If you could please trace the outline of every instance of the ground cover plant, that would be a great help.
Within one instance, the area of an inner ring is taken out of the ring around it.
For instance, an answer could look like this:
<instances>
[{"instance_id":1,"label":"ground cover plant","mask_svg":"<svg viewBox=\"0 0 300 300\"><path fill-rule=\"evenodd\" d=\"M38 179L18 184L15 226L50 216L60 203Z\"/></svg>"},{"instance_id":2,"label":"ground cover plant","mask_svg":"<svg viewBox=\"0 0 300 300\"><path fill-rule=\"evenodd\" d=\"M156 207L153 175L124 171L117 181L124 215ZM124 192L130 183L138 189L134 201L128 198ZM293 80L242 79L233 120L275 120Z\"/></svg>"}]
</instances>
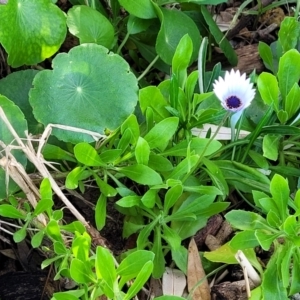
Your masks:
<instances>
[{"instance_id":1,"label":"ground cover plant","mask_svg":"<svg viewBox=\"0 0 300 300\"><path fill-rule=\"evenodd\" d=\"M299 213L300 209L299 176L300 97L299 2L293 1L247 1L240 3L221 1L203 1L129 0L94 1L90 0L51 1L9 0L0 3L0 41L3 60L0 83L0 255L3 269L7 258L17 262L22 247L38 254L41 259L37 269L46 271L48 277L62 284L47 292L41 291L40 299L156 299L160 300L193 299L289 299L300 293ZM238 41L247 37L258 42L257 50L264 67L259 72L254 68L247 72L233 68L241 61L233 46L235 28L239 28ZM216 283L225 271L239 265L242 272L243 286L231 293L230 277L223 286ZM219 11L235 3L237 7L229 21L218 22ZM220 242L212 229L217 220L231 230ZM242 35L238 24L250 25L249 21L258 34ZM112 232L112 223L119 224L119 236ZM3 273L0 277L0 287L10 276ZM269 20L280 11L279 24ZM223 65L218 61L216 49L221 52ZM0 299L10 299L1 288ZM210 248L209 238L218 243Z\"/></svg>"}]
</instances>

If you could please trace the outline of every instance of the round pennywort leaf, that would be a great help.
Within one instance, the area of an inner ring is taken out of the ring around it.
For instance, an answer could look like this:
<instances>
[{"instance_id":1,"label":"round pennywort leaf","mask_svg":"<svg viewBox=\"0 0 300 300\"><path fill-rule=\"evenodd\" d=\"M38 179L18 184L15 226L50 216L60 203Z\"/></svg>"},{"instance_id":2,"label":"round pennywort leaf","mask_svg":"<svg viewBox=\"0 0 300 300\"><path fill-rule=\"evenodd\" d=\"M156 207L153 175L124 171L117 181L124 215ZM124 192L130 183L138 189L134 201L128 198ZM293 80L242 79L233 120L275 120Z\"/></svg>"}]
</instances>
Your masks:
<instances>
[{"instance_id":1,"label":"round pennywort leaf","mask_svg":"<svg viewBox=\"0 0 300 300\"><path fill-rule=\"evenodd\" d=\"M66 34L66 18L63 12L55 5L48 0L41 0L37 1L27 0L9 0L6 5L0 5L0 18L1 20L0 41L8 54L8 63L13 67L18 67L25 64L29 65L36 64L51 56L58 50L65 38Z\"/></svg>"},{"instance_id":2,"label":"round pennywort leaf","mask_svg":"<svg viewBox=\"0 0 300 300\"><path fill-rule=\"evenodd\" d=\"M137 102L137 97L138 87L136 77L129 71L129 66L125 60L119 56L108 51L105 47L94 44L83 44L72 49L68 54L62 53L56 56L53 61L53 71L45 70L38 73L33 82L34 87L30 92L30 102L33 108L33 112L37 120L45 125L52 124L56 124L65 125L101 133L106 129L113 130L120 126L125 119L133 112ZM58 138L65 141L74 143L83 142L92 142L93 138L85 133L57 129L53 129L53 133Z\"/></svg>"}]
</instances>

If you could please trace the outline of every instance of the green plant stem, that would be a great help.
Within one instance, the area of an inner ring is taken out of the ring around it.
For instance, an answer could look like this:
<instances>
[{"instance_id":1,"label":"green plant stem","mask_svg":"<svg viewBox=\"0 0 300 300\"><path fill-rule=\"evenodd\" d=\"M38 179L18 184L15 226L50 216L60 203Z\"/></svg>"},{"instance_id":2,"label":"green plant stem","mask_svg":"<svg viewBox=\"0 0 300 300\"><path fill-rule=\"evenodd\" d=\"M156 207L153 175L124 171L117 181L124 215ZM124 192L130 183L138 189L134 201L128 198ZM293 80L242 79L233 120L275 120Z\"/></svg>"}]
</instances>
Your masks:
<instances>
[{"instance_id":1,"label":"green plant stem","mask_svg":"<svg viewBox=\"0 0 300 300\"><path fill-rule=\"evenodd\" d=\"M157 61L159 59L159 55L157 55L153 60L147 67L143 72L137 79L139 81L149 72L152 67Z\"/></svg>"},{"instance_id":2,"label":"green plant stem","mask_svg":"<svg viewBox=\"0 0 300 300\"><path fill-rule=\"evenodd\" d=\"M229 112L228 110L223 119L217 128L215 132L206 145L198 160L196 164L185 176L182 181L182 183L186 181L195 170L200 166L202 162L202 158L204 157L205 153L209 146L212 141L214 140L218 133L220 129L226 121L230 114L230 110Z\"/></svg>"},{"instance_id":3,"label":"green plant stem","mask_svg":"<svg viewBox=\"0 0 300 300\"><path fill-rule=\"evenodd\" d=\"M127 32L122 42L118 48L116 53L119 54L120 54L121 50L127 41L130 35L130 34L131 33Z\"/></svg>"}]
</instances>

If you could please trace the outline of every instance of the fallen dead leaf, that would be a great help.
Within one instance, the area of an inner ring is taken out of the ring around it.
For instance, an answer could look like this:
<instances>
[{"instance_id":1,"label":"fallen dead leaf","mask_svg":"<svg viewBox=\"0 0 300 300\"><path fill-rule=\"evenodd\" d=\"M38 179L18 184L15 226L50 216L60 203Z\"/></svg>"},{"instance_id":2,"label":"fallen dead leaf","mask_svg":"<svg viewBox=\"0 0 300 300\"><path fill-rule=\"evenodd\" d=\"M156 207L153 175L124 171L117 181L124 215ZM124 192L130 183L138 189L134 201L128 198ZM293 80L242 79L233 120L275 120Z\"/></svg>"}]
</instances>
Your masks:
<instances>
[{"instance_id":1,"label":"fallen dead leaf","mask_svg":"<svg viewBox=\"0 0 300 300\"><path fill-rule=\"evenodd\" d=\"M179 270L170 268L167 267L163 275L162 282L163 295L167 295L182 296L184 290L186 286L186 278L183 272Z\"/></svg>"},{"instance_id":2,"label":"fallen dead leaf","mask_svg":"<svg viewBox=\"0 0 300 300\"><path fill-rule=\"evenodd\" d=\"M207 279L205 277L206 275L203 269L197 246L193 238L190 242L188 250L188 266L187 273L188 289L189 293L192 293L192 300L210 300L211 298L210 294L210 290Z\"/></svg>"}]
</instances>

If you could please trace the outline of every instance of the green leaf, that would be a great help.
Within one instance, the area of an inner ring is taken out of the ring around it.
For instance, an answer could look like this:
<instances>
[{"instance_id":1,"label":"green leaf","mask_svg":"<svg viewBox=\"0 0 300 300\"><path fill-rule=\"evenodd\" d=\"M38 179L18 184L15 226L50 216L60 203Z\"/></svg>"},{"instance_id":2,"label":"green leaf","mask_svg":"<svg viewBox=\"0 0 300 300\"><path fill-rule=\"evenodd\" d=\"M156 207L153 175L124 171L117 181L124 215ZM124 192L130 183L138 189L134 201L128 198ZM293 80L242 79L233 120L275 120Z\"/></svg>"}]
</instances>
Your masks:
<instances>
[{"instance_id":1,"label":"green leaf","mask_svg":"<svg viewBox=\"0 0 300 300\"><path fill-rule=\"evenodd\" d=\"M85 263L80 260L76 258L73 258L70 265L70 273L71 277L74 281L78 283L89 284L92 282L96 282L95 277L94 279L94 274L90 268L89 269L89 264Z\"/></svg>"},{"instance_id":2,"label":"green leaf","mask_svg":"<svg viewBox=\"0 0 300 300\"><path fill-rule=\"evenodd\" d=\"M96 250L96 259L95 263L96 273L98 280L101 279L105 281L105 285L103 289L108 297L113 298L114 296L114 282L116 281L117 277L113 257L109 250L102 247L98 246Z\"/></svg>"},{"instance_id":3,"label":"green leaf","mask_svg":"<svg viewBox=\"0 0 300 300\"><path fill-rule=\"evenodd\" d=\"M191 152L195 150L195 154L207 156L210 155L222 147L222 145L219 141L215 140L211 141L208 139L195 137L191 139L190 144L186 139L175 146L163 152L163 155L168 156L170 155L175 156L184 156L184 158L187 154L187 150L189 144L190 149ZM209 144L207 148L207 146L208 142ZM203 154L204 149L205 153Z\"/></svg>"},{"instance_id":4,"label":"green leaf","mask_svg":"<svg viewBox=\"0 0 300 300\"><path fill-rule=\"evenodd\" d=\"M36 248L40 247L41 244L44 236L44 230L41 230L39 231L32 236L31 240L31 244L33 248Z\"/></svg>"},{"instance_id":5,"label":"green leaf","mask_svg":"<svg viewBox=\"0 0 300 300\"><path fill-rule=\"evenodd\" d=\"M66 225L61 225L61 229L62 229L69 232L74 233L77 231L78 233L83 234L86 230L83 224L79 221L73 221L73 222Z\"/></svg>"},{"instance_id":6,"label":"green leaf","mask_svg":"<svg viewBox=\"0 0 300 300\"><path fill-rule=\"evenodd\" d=\"M284 222L283 225L283 229L287 235L289 235L291 237L298 236L298 232L297 234L298 228L297 230L298 224L297 217L295 216L288 216Z\"/></svg>"},{"instance_id":7,"label":"green leaf","mask_svg":"<svg viewBox=\"0 0 300 300\"><path fill-rule=\"evenodd\" d=\"M85 167L76 167L67 175L66 182L65 181L66 188L70 189L74 189L78 187L78 184L80 180L82 180L86 179L91 176L92 176L92 172L90 170L86 170Z\"/></svg>"},{"instance_id":8,"label":"green leaf","mask_svg":"<svg viewBox=\"0 0 300 300\"><path fill-rule=\"evenodd\" d=\"M288 288L289 285L291 280L290 271L292 261L291 263L291 261L292 255L294 251L294 248L287 244L286 244L282 252L284 252L282 256L282 260L280 265L282 281L284 287L287 288ZM294 261L292 265L293 267L294 263Z\"/></svg>"},{"instance_id":9,"label":"green leaf","mask_svg":"<svg viewBox=\"0 0 300 300\"><path fill-rule=\"evenodd\" d=\"M148 166L154 170L160 172L168 172L172 170L173 168L173 166L171 162L166 158L162 156L152 153L151 153L149 157L149 159Z\"/></svg>"},{"instance_id":10,"label":"green leaf","mask_svg":"<svg viewBox=\"0 0 300 300\"><path fill-rule=\"evenodd\" d=\"M168 103L162 94L159 88L155 86L149 86L144 88L139 91L139 103L141 110L144 115L146 114L146 111L149 107L153 109L154 115L154 121L158 123L159 122L170 116L170 114L166 108L168 104Z\"/></svg>"},{"instance_id":11,"label":"green leaf","mask_svg":"<svg viewBox=\"0 0 300 300\"><path fill-rule=\"evenodd\" d=\"M32 82L35 76L39 72L36 70L28 69L26 70L13 72L0 80L0 94L4 95L9 99L13 101L21 110L25 116L25 118L28 123L28 129L30 133L35 134L40 133L42 129L42 125L38 123L34 117L32 112L32 108L29 102L29 98L28 94L30 89L32 86Z\"/></svg>"},{"instance_id":12,"label":"green leaf","mask_svg":"<svg viewBox=\"0 0 300 300\"><path fill-rule=\"evenodd\" d=\"M192 19L180 10L172 10L159 7L155 5L156 10L159 16L161 23L160 31L157 36L156 45L156 49L157 53L163 61L170 65L172 64L172 60L176 50L177 46L184 35L188 34L192 42L193 46L193 51L192 56L190 62L195 61L197 57L201 39L198 28Z\"/></svg>"},{"instance_id":13,"label":"green leaf","mask_svg":"<svg viewBox=\"0 0 300 300\"><path fill-rule=\"evenodd\" d=\"M150 19L150 20L143 19L136 17L133 15L129 15L129 16L127 24L127 30L129 34L133 35L147 30L147 29L150 25L154 21Z\"/></svg>"},{"instance_id":14,"label":"green leaf","mask_svg":"<svg viewBox=\"0 0 300 300\"><path fill-rule=\"evenodd\" d=\"M191 171L194 166L198 163L199 157L198 155L193 155L190 157L188 157L181 161L168 176L168 179L178 179L180 180Z\"/></svg>"},{"instance_id":15,"label":"green leaf","mask_svg":"<svg viewBox=\"0 0 300 300\"><path fill-rule=\"evenodd\" d=\"M110 185L106 182L101 179L96 175L94 175L96 178L96 182L99 188L101 193L102 193L107 197L113 197L117 194L117 190Z\"/></svg>"},{"instance_id":16,"label":"green leaf","mask_svg":"<svg viewBox=\"0 0 300 300\"><path fill-rule=\"evenodd\" d=\"M126 167L124 167L116 168L116 170L123 174L132 180L140 184L149 185L155 185L160 184L162 183L162 179L159 174L147 166L139 164L135 164L137 165L133 165Z\"/></svg>"},{"instance_id":17,"label":"green leaf","mask_svg":"<svg viewBox=\"0 0 300 300\"><path fill-rule=\"evenodd\" d=\"M264 169L264 170L268 170L269 169L269 165L267 159L261 154L253 150L249 150L249 153L248 153L252 160L256 163L258 167Z\"/></svg>"},{"instance_id":18,"label":"green leaf","mask_svg":"<svg viewBox=\"0 0 300 300\"><path fill-rule=\"evenodd\" d=\"M241 210L231 210L230 212L225 215L226 220L235 228L236 228L240 230L253 230L261 228L262 229L268 228L268 224L267 224L266 220L259 215L255 213Z\"/></svg>"},{"instance_id":19,"label":"green leaf","mask_svg":"<svg viewBox=\"0 0 300 300\"><path fill-rule=\"evenodd\" d=\"M258 47L258 49L260 56L262 59L266 68L267 68L273 72L271 73L275 73L273 65L273 55L270 46L265 43L260 41Z\"/></svg>"},{"instance_id":20,"label":"green leaf","mask_svg":"<svg viewBox=\"0 0 300 300\"><path fill-rule=\"evenodd\" d=\"M142 195L141 202L148 208L153 208L155 204L158 191L153 189L149 189L151 190L146 191L143 196Z\"/></svg>"},{"instance_id":21,"label":"green leaf","mask_svg":"<svg viewBox=\"0 0 300 300\"><path fill-rule=\"evenodd\" d=\"M149 19L156 18L156 14L154 8L152 4L152 1L148 0L140 0L137 2L134 0L119 0L119 3L131 14L142 19Z\"/></svg>"},{"instance_id":22,"label":"green leaf","mask_svg":"<svg viewBox=\"0 0 300 300\"><path fill-rule=\"evenodd\" d=\"M270 182L269 178L256 169L240 163L232 161L220 160L215 160L215 164L220 168L227 183L240 190L247 193L254 189L261 190L265 192L269 192L269 188Z\"/></svg>"},{"instance_id":23,"label":"green leaf","mask_svg":"<svg viewBox=\"0 0 300 300\"><path fill-rule=\"evenodd\" d=\"M67 23L70 33L74 35L79 38L80 44L87 43L95 43L106 47L110 49L114 42L114 28L108 19L99 12L91 7L81 5L79 6L74 6L68 11L67 18Z\"/></svg>"},{"instance_id":24,"label":"green leaf","mask_svg":"<svg viewBox=\"0 0 300 300\"><path fill-rule=\"evenodd\" d=\"M266 299L279 300L288 299L286 290L283 286L282 280L280 275L278 273L278 268L277 263L279 262L280 250L279 248L278 250L274 252L269 261L266 269L263 276L262 287L262 294L265 300Z\"/></svg>"},{"instance_id":25,"label":"green leaf","mask_svg":"<svg viewBox=\"0 0 300 300\"><path fill-rule=\"evenodd\" d=\"M238 61L237 55L232 47L230 43L223 34L219 28L215 21L206 7L207 6L201 5L201 12L205 20L209 27L209 29L214 38L224 53L229 62L232 66L236 66Z\"/></svg>"},{"instance_id":26,"label":"green leaf","mask_svg":"<svg viewBox=\"0 0 300 300\"><path fill-rule=\"evenodd\" d=\"M0 95L0 105L12 127L16 130L17 135L22 139L26 139L25 132L28 130L26 121L23 114L18 106L17 106L11 101L4 96ZM7 183L6 172L4 171L6 167L6 159L2 157L1 161L0 174L0 186L2 187L0 190L0 199L4 199L10 194L20 189L10 178L7 188ZM9 147L4 147L0 145L0 152L10 151L10 146L16 146L15 138L10 132L5 124L2 120L0 117L0 140ZM18 162L25 167L27 161L23 151L19 150L11 150L11 152ZM0 10L2 6L4 5L0 5Z\"/></svg>"},{"instance_id":27,"label":"green leaf","mask_svg":"<svg viewBox=\"0 0 300 300\"><path fill-rule=\"evenodd\" d=\"M41 200L42 199L52 199L52 190L51 186L50 181L48 178L44 178L41 183L39 191L40 191Z\"/></svg>"},{"instance_id":28,"label":"green leaf","mask_svg":"<svg viewBox=\"0 0 300 300\"><path fill-rule=\"evenodd\" d=\"M213 182L216 188L217 188L221 191L224 196L229 194L229 189L226 181L221 171L218 167L218 166L214 164L214 162L203 157L203 162L207 169L206 171Z\"/></svg>"},{"instance_id":29,"label":"green leaf","mask_svg":"<svg viewBox=\"0 0 300 300\"><path fill-rule=\"evenodd\" d=\"M298 85L298 82L295 82L295 83L287 95L285 102L285 106L284 108L288 115L288 117L289 119L293 117L298 110L299 110L300 106L299 100L300 96L300 89Z\"/></svg>"},{"instance_id":30,"label":"green leaf","mask_svg":"<svg viewBox=\"0 0 300 300\"><path fill-rule=\"evenodd\" d=\"M288 181L281 176L277 174L275 174L271 181L270 190L270 191L275 202L278 208L278 211L281 217L282 222L283 221L287 218L288 214L288 206L287 206L289 198L290 191L288 183Z\"/></svg>"},{"instance_id":31,"label":"green leaf","mask_svg":"<svg viewBox=\"0 0 300 300\"><path fill-rule=\"evenodd\" d=\"M300 33L300 27L299 23L296 18L292 17L285 17L281 23L280 25L280 29L278 33L278 41L280 42L283 52L285 52L296 47Z\"/></svg>"},{"instance_id":32,"label":"green leaf","mask_svg":"<svg viewBox=\"0 0 300 300\"><path fill-rule=\"evenodd\" d=\"M264 232L266 231L260 230L256 230L255 233L255 235L261 247L266 251L268 251L270 248L274 240L280 236L281 235L280 231L279 233L271 234Z\"/></svg>"},{"instance_id":33,"label":"green leaf","mask_svg":"<svg viewBox=\"0 0 300 300\"><path fill-rule=\"evenodd\" d=\"M100 153L99 156L100 160L104 162L105 163L113 163L116 159L120 158L122 151L121 149L109 149L111 150L106 150Z\"/></svg>"},{"instance_id":34,"label":"green leaf","mask_svg":"<svg viewBox=\"0 0 300 300\"><path fill-rule=\"evenodd\" d=\"M138 274L134 282L129 288L124 298L122 299L126 300L129 300L133 298L143 287L149 278L152 272L153 268L153 262L151 261L147 261L149 262L146 262Z\"/></svg>"},{"instance_id":35,"label":"green leaf","mask_svg":"<svg viewBox=\"0 0 300 300\"><path fill-rule=\"evenodd\" d=\"M176 233L177 232L168 226L164 224L163 227L163 237L168 243L172 250L177 250L179 249L181 244L181 240L180 236Z\"/></svg>"},{"instance_id":36,"label":"green leaf","mask_svg":"<svg viewBox=\"0 0 300 300\"><path fill-rule=\"evenodd\" d=\"M278 111L277 116L281 124L285 124L286 123L288 119L288 115L287 112L281 109L281 110Z\"/></svg>"},{"instance_id":37,"label":"green leaf","mask_svg":"<svg viewBox=\"0 0 300 300\"><path fill-rule=\"evenodd\" d=\"M280 91L283 98L284 101L286 97L295 83L299 81L300 77L300 56L299 52L295 49L292 49L287 52L281 57L279 61L278 78Z\"/></svg>"},{"instance_id":38,"label":"green leaf","mask_svg":"<svg viewBox=\"0 0 300 300\"><path fill-rule=\"evenodd\" d=\"M71 248L73 253L76 258L84 262L88 262L89 258L89 254L91 246L91 237L85 231L82 235L76 234L76 237L73 239L72 246Z\"/></svg>"},{"instance_id":39,"label":"green leaf","mask_svg":"<svg viewBox=\"0 0 300 300\"><path fill-rule=\"evenodd\" d=\"M138 250L130 254L124 259L122 261L116 271L119 276L123 276L127 278L127 281L131 280L137 276L144 265L149 261L153 261L155 256L153 252L144 250Z\"/></svg>"},{"instance_id":40,"label":"green leaf","mask_svg":"<svg viewBox=\"0 0 300 300\"><path fill-rule=\"evenodd\" d=\"M116 202L117 205L123 207L128 207L139 206L141 202L141 196L139 196L133 195L134 196L129 195L131 196L126 196L122 198Z\"/></svg>"},{"instance_id":41,"label":"green leaf","mask_svg":"<svg viewBox=\"0 0 300 300\"><path fill-rule=\"evenodd\" d=\"M53 70L45 70L38 73L33 82L34 86L30 93L30 102L33 108L34 114L38 121L46 125L50 123L70 126L87 130L98 133L103 133L106 128L113 130L120 126L129 115L133 112L137 102L137 95L138 87L136 78L130 70L128 63L121 57L110 52L102 46L94 44L84 44L73 48L67 53L60 53L52 60ZM95 141L93 137L85 133L55 129L51 132L62 140L74 143Z\"/></svg>"},{"instance_id":42,"label":"green leaf","mask_svg":"<svg viewBox=\"0 0 300 300\"><path fill-rule=\"evenodd\" d=\"M181 39L177 47L174 55L172 61L172 71L175 75L178 81L179 87L184 88L187 77L187 67L189 66L193 50L193 44L191 39L188 34L185 34Z\"/></svg>"},{"instance_id":43,"label":"green leaf","mask_svg":"<svg viewBox=\"0 0 300 300\"><path fill-rule=\"evenodd\" d=\"M34 210L33 215L36 216L37 216L42 213L48 210L50 211L51 210L54 203L52 199L41 199L38 203Z\"/></svg>"},{"instance_id":44,"label":"green leaf","mask_svg":"<svg viewBox=\"0 0 300 300\"><path fill-rule=\"evenodd\" d=\"M139 249L144 249L145 247L148 243L148 238L151 232L154 228L155 227L158 220L157 221L153 221L149 224L144 227L140 232L138 238L136 242L138 250Z\"/></svg>"},{"instance_id":45,"label":"green leaf","mask_svg":"<svg viewBox=\"0 0 300 300\"><path fill-rule=\"evenodd\" d=\"M47 143L43 148L42 151L43 157L47 160L51 161L52 160L63 160L67 161L76 162L76 160L72 154L67 151L66 151L55 145L52 145Z\"/></svg>"},{"instance_id":46,"label":"green leaf","mask_svg":"<svg viewBox=\"0 0 300 300\"><path fill-rule=\"evenodd\" d=\"M170 140L175 133L177 129L179 121L180 120L176 117L170 117L163 120L154 126L144 137L144 138L148 143L151 149L156 148L160 149L162 151L166 148Z\"/></svg>"},{"instance_id":47,"label":"green leaf","mask_svg":"<svg viewBox=\"0 0 300 300\"><path fill-rule=\"evenodd\" d=\"M106 204L107 198L102 194L101 194L97 201L95 209L95 221L97 229L97 230L101 230L105 225L106 221Z\"/></svg>"},{"instance_id":48,"label":"green leaf","mask_svg":"<svg viewBox=\"0 0 300 300\"><path fill-rule=\"evenodd\" d=\"M18 230L13 234L13 238L14 242L18 243L25 239L27 233L26 230L26 226L23 226L22 228Z\"/></svg>"},{"instance_id":49,"label":"green leaf","mask_svg":"<svg viewBox=\"0 0 300 300\"><path fill-rule=\"evenodd\" d=\"M88 144L89 143L78 143L74 148L74 153L77 160L83 164L87 166L105 166L105 165L101 160L95 148Z\"/></svg>"},{"instance_id":50,"label":"green leaf","mask_svg":"<svg viewBox=\"0 0 300 300\"><path fill-rule=\"evenodd\" d=\"M135 115L132 114L122 123L121 128L121 134L125 134L123 133L128 129L130 132L131 138L130 143L135 146L140 136L140 130L137 118Z\"/></svg>"},{"instance_id":51,"label":"green leaf","mask_svg":"<svg viewBox=\"0 0 300 300\"><path fill-rule=\"evenodd\" d=\"M85 290L83 289L77 289L75 290L74 290L63 292L54 293L53 296L53 300L66 300L64 299L72 300L76 300L81 299L79 298L85 294Z\"/></svg>"},{"instance_id":52,"label":"green leaf","mask_svg":"<svg viewBox=\"0 0 300 300\"><path fill-rule=\"evenodd\" d=\"M300 266L299 255L299 251L293 253L293 263L291 279L290 293L288 294L293 295L300 292Z\"/></svg>"},{"instance_id":53,"label":"green leaf","mask_svg":"<svg viewBox=\"0 0 300 300\"><path fill-rule=\"evenodd\" d=\"M167 192L165 196L164 207L164 213L167 214L170 208L173 207L173 206L180 197L182 195L183 189L181 183L170 188Z\"/></svg>"},{"instance_id":54,"label":"green leaf","mask_svg":"<svg viewBox=\"0 0 300 300\"><path fill-rule=\"evenodd\" d=\"M16 208L11 205L7 204L3 204L1 205L0 206L0 216L9 218L25 220L25 216Z\"/></svg>"},{"instance_id":55,"label":"green leaf","mask_svg":"<svg viewBox=\"0 0 300 300\"><path fill-rule=\"evenodd\" d=\"M184 246L180 246L180 247L175 249L171 249L172 257L177 266L182 272L186 274L187 272L188 253L188 251Z\"/></svg>"},{"instance_id":56,"label":"green leaf","mask_svg":"<svg viewBox=\"0 0 300 300\"><path fill-rule=\"evenodd\" d=\"M165 255L164 255L162 246L161 229L157 227L156 226L154 233L152 251L155 254L153 262L154 264L153 270L152 274L153 278L161 278L165 270L165 263L166 263L165 259Z\"/></svg>"},{"instance_id":57,"label":"green leaf","mask_svg":"<svg viewBox=\"0 0 300 300\"><path fill-rule=\"evenodd\" d=\"M55 241L53 245L54 245L54 250L55 254L60 255L67 255L68 253L68 251L63 243Z\"/></svg>"},{"instance_id":58,"label":"green leaf","mask_svg":"<svg viewBox=\"0 0 300 300\"><path fill-rule=\"evenodd\" d=\"M265 104L270 105L274 105L275 110L278 111L279 106L278 102L279 96L279 91L278 82L275 76L271 74L266 72L262 72L259 76L257 80L257 83L258 89L263 100Z\"/></svg>"},{"instance_id":59,"label":"green leaf","mask_svg":"<svg viewBox=\"0 0 300 300\"><path fill-rule=\"evenodd\" d=\"M231 247L237 250L242 250L250 248L254 248L260 245L255 235L255 231L253 230L244 230L246 231L239 232L231 239L230 243L230 247Z\"/></svg>"},{"instance_id":60,"label":"green leaf","mask_svg":"<svg viewBox=\"0 0 300 300\"><path fill-rule=\"evenodd\" d=\"M63 243L63 240L61 235L59 226L57 222L58 221L52 220L47 224L46 231L47 235L53 239L55 241L57 241Z\"/></svg>"},{"instance_id":61,"label":"green leaf","mask_svg":"<svg viewBox=\"0 0 300 300\"><path fill-rule=\"evenodd\" d=\"M138 164L148 165L149 158L150 152L150 147L148 143L144 138L140 137L139 136L135 150L135 156Z\"/></svg>"},{"instance_id":62,"label":"green leaf","mask_svg":"<svg viewBox=\"0 0 300 300\"><path fill-rule=\"evenodd\" d=\"M278 156L279 142L282 137L281 135L275 134L268 134L263 137L263 156L271 160L276 161L278 158Z\"/></svg>"},{"instance_id":63,"label":"green leaf","mask_svg":"<svg viewBox=\"0 0 300 300\"><path fill-rule=\"evenodd\" d=\"M220 262L228 264L236 264L237 262L235 255L237 251L237 250L232 247L231 247L229 243L226 243L217 249L213 251L207 252L204 253L204 257L211 261L216 262Z\"/></svg>"},{"instance_id":64,"label":"green leaf","mask_svg":"<svg viewBox=\"0 0 300 300\"><path fill-rule=\"evenodd\" d=\"M33 1L29 0L11 0L5 5L0 5L1 28L0 35L0 41L8 54L8 64L15 68L24 65L34 65L52 56L59 48L65 39L66 33L66 19L62 10L48 0Z\"/></svg>"}]
</instances>

